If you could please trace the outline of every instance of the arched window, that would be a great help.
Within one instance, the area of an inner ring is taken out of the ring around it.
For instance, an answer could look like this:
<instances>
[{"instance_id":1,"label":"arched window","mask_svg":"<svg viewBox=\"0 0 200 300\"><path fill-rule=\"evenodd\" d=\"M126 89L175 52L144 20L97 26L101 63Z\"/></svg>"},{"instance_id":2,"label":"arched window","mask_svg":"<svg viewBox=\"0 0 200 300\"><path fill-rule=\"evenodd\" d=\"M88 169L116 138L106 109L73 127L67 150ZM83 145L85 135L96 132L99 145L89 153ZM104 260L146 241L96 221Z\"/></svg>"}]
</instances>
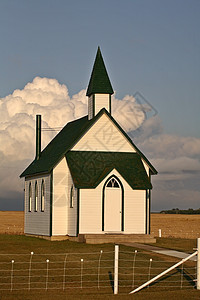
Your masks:
<instances>
[{"instance_id":1,"label":"arched window","mask_svg":"<svg viewBox=\"0 0 200 300\"><path fill-rule=\"evenodd\" d=\"M42 180L41 187L41 211L44 212L45 198L45 189L44 180Z\"/></svg>"},{"instance_id":2,"label":"arched window","mask_svg":"<svg viewBox=\"0 0 200 300\"><path fill-rule=\"evenodd\" d=\"M74 204L74 188L72 184L70 192L70 208L73 208Z\"/></svg>"},{"instance_id":3,"label":"arched window","mask_svg":"<svg viewBox=\"0 0 200 300\"><path fill-rule=\"evenodd\" d=\"M37 180L35 183L35 211L39 210L38 209L38 189Z\"/></svg>"},{"instance_id":4,"label":"arched window","mask_svg":"<svg viewBox=\"0 0 200 300\"><path fill-rule=\"evenodd\" d=\"M31 207L32 201L32 190L31 181L29 184L29 197L28 208L29 212L31 212L32 206Z\"/></svg>"},{"instance_id":5,"label":"arched window","mask_svg":"<svg viewBox=\"0 0 200 300\"><path fill-rule=\"evenodd\" d=\"M117 181L114 177L112 177L107 184L106 187L113 188L119 188L120 187L118 182Z\"/></svg>"}]
</instances>

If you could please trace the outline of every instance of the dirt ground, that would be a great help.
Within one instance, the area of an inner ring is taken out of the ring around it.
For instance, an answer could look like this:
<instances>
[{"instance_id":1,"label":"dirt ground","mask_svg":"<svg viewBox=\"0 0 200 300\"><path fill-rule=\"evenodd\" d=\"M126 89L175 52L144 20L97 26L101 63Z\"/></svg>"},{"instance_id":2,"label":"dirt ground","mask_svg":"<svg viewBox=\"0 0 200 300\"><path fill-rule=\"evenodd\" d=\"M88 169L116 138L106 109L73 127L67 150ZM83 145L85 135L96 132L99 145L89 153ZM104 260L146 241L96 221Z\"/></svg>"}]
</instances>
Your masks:
<instances>
[{"instance_id":1,"label":"dirt ground","mask_svg":"<svg viewBox=\"0 0 200 300\"><path fill-rule=\"evenodd\" d=\"M163 237L171 237L182 238L195 239L199 237L200 237L200 215L189 215L167 214L158 214L155 213L151 214L151 232L154 236L158 236L159 229L161 229L162 238Z\"/></svg>"},{"instance_id":2,"label":"dirt ground","mask_svg":"<svg viewBox=\"0 0 200 300\"><path fill-rule=\"evenodd\" d=\"M159 229L161 229L162 237L167 237L188 238L195 239L200 237L200 215L185 215L165 214L151 213L151 232L154 236L158 236ZM0 233L15 234L23 234L24 230L24 212L18 211L0 211Z\"/></svg>"}]
</instances>

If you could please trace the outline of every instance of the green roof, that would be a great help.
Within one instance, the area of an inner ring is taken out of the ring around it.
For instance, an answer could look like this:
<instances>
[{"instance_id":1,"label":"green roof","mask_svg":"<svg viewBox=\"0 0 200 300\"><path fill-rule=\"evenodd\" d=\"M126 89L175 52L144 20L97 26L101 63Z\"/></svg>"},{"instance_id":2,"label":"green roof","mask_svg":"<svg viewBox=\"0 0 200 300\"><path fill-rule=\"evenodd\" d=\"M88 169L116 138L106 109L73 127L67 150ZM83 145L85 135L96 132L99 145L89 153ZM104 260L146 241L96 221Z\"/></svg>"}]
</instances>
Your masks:
<instances>
[{"instance_id":1,"label":"green roof","mask_svg":"<svg viewBox=\"0 0 200 300\"><path fill-rule=\"evenodd\" d=\"M139 150L134 144L127 134L123 130L111 115L107 111L104 107L95 117L88 121L88 116L83 117L79 119L68 123L54 138L46 147L41 153L39 160L34 160L25 170L20 176L20 177L36 175L42 173L49 173L54 167L77 142L98 119L105 113L110 119L119 129L122 133L133 146L136 150L139 156L143 158L151 169L152 174L156 174L157 172L155 169L143 154Z\"/></svg>"},{"instance_id":2,"label":"green roof","mask_svg":"<svg viewBox=\"0 0 200 300\"><path fill-rule=\"evenodd\" d=\"M105 152L83 151L70 151L66 154L66 158L68 163L75 187L80 188L94 188L115 168L133 189L151 189L152 186L146 172L143 164L140 157L138 153L116 152Z\"/></svg>"},{"instance_id":3,"label":"green roof","mask_svg":"<svg viewBox=\"0 0 200 300\"><path fill-rule=\"evenodd\" d=\"M99 46L97 52L92 72L88 87L86 95L89 96L92 94L98 93L103 94L113 94L114 92L112 88L112 86L106 70L106 69L101 52Z\"/></svg>"},{"instance_id":4,"label":"green roof","mask_svg":"<svg viewBox=\"0 0 200 300\"><path fill-rule=\"evenodd\" d=\"M88 120L87 116L79 119L75 121L69 122L55 137L47 146L41 153L39 160L34 160L25 170L20 176L21 177L28 176L40 173L49 173L52 169L59 161L65 155L66 151L70 150L73 145L76 141L82 134L88 126Z\"/></svg>"}]
</instances>

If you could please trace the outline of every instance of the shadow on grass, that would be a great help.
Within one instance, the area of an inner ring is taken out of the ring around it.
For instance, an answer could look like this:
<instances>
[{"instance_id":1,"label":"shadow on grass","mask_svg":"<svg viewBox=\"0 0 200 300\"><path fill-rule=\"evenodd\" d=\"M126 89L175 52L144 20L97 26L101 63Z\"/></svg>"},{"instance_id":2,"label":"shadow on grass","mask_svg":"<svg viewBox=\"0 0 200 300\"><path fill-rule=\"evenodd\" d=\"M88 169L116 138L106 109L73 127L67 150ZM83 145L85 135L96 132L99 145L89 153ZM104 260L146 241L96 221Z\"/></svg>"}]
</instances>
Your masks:
<instances>
[{"instance_id":1,"label":"shadow on grass","mask_svg":"<svg viewBox=\"0 0 200 300\"><path fill-rule=\"evenodd\" d=\"M166 275L161 278L150 284L150 286L153 286L168 279L173 278L174 275L181 274L181 272L183 277L184 277L188 284L192 286L193 287L197 286L196 285L194 281L194 275L190 274L188 271L177 267L173 273ZM181 277L180 279L180 289L181 287ZM166 286L168 283L169 282L166 282ZM148 289L148 286L147 287Z\"/></svg>"},{"instance_id":2,"label":"shadow on grass","mask_svg":"<svg viewBox=\"0 0 200 300\"><path fill-rule=\"evenodd\" d=\"M108 272L109 276L110 284L112 288L113 293L114 291L114 279L111 271Z\"/></svg>"}]
</instances>

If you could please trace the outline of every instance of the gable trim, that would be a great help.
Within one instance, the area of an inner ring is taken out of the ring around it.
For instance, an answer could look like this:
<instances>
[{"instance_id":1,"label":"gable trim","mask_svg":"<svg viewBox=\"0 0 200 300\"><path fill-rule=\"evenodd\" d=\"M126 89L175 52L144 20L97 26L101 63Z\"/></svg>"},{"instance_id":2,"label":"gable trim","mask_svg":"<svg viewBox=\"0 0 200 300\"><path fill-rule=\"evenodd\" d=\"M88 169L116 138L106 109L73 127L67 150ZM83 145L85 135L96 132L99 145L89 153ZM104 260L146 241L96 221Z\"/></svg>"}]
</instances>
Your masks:
<instances>
[{"instance_id":1,"label":"gable trim","mask_svg":"<svg viewBox=\"0 0 200 300\"><path fill-rule=\"evenodd\" d=\"M52 214L53 198L53 171L51 171L50 178L50 224L49 235L52 236Z\"/></svg>"},{"instance_id":2,"label":"gable trim","mask_svg":"<svg viewBox=\"0 0 200 300\"><path fill-rule=\"evenodd\" d=\"M77 228L76 232L77 230L76 236L80 235L79 234L79 230L80 218L80 190L81 189L77 188Z\"/></svg>"}]
</instances>

